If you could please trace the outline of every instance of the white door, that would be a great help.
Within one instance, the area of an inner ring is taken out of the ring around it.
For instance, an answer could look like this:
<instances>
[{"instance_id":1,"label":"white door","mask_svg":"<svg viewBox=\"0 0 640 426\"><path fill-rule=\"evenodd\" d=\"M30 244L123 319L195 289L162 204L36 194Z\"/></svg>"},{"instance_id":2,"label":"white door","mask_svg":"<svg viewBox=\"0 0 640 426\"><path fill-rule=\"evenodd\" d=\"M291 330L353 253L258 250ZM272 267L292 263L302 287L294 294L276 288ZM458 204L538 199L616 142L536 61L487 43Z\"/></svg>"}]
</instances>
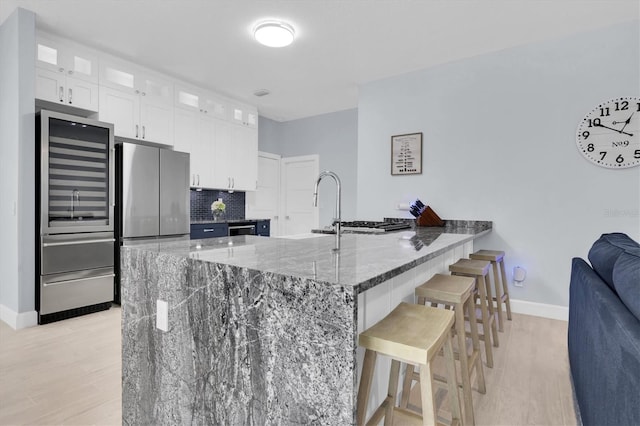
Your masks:
<instances>
[{"instance_id":1,"label":"white door","mask_svg":"<svg viewBox=\"0 0 640 426\"><path fill-rule=\"evenodd\" d=\"M319 224L318 208L313 206L313 194L315 182L319 173L319 155L310 155L308 156L282 158L281 179L282 196L281 200L284 219L281 226L281 235L291 235L309 233L311 229L318 228Z\"/></svg>"},{"instance_id":2,"label":"white door","mask_svg":"<svg viewBox=\"0 0 640 426\"><path fill-rule=\"evenodd\" d=\"M268 153L260 152L258 155L258 182L256 191L247 192L245 196L246 210L246 217L258 219L271 219L270 228L270 236L280 236L280 217L278 212L280 195L280 172L281 156Z\"/></svg>"}]
</instances>

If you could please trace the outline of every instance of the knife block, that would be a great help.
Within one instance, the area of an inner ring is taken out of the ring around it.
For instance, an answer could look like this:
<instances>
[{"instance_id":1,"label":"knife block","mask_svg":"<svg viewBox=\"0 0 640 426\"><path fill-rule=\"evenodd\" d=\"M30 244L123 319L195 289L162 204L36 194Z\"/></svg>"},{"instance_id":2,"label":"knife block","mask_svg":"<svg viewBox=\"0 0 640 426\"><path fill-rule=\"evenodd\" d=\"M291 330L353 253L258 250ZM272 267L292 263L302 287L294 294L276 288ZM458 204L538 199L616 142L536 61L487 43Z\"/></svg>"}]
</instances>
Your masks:
<instances>
[{"instance_id":1,"label":"knife block","mask_svg":"<svg viewBox=\"0 0 640 426\"><path fill-rule=\"evenodd\" d=\"M427 206L416 219L417 226L426 227L432 226L433 227L443 227L445 223L429 206Z\"/></svg>"}]
</instances>

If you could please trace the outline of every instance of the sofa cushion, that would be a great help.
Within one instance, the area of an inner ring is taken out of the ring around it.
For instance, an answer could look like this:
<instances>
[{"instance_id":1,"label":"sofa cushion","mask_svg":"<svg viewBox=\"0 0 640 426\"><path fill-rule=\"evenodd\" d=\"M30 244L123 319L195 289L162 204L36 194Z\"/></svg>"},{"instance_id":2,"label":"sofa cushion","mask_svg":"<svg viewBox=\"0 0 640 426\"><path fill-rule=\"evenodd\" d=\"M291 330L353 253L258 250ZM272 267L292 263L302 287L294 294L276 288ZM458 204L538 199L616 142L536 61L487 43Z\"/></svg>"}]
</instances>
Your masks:
<instances>
[{"instance_id":1,"label":"sofa cushion","mask_svg":"<svg viewBox=\"0 0 640 426\"><path fill-rule=\"evenodd\" d=\"M635 249L628 249L618 257L613 269L613 280L615 289L622 301L635 316L636 318L640 319L640 248Z\"/></svg>"},{"instance_id":2,"label":"sofa cushion","mask_svg":"<svg viewBox=\"0 0 640 426\"><path fill-rule=\"evenodd\" d=\"M588 258L593 268L604 281L616 292L613 282L613 269L617 259L626 249L635 249L640 248L640 245L625 234L621 233L611 233L607 234L603 234L592 246L588 254Z\"/></svg>"}]
</instances>

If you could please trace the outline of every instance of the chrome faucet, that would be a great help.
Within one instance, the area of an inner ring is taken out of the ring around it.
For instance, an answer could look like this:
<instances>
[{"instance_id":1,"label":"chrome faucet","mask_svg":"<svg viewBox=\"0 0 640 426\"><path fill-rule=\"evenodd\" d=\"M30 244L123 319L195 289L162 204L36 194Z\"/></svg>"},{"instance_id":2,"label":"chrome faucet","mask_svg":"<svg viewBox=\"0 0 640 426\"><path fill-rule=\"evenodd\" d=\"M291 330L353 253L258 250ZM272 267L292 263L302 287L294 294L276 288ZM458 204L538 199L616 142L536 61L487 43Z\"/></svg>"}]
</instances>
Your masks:
<instances>
[{"instance_id":1,"label":"chrome faucet","mask_svg":"<svg viewBox=\"0 0 640 426\"><path fill-rule=\"evenodd\" d=\"M318 177L315 184L314 193L314 206L317 207L318 203L318 189L320 182L324 177L329 176L335 180L336 184L336 208L334 221L336 238L334 251L340 250L341 222L341 183L339 178L334 172L328 171L323 171Z\"/></svg>"}]
</instances>

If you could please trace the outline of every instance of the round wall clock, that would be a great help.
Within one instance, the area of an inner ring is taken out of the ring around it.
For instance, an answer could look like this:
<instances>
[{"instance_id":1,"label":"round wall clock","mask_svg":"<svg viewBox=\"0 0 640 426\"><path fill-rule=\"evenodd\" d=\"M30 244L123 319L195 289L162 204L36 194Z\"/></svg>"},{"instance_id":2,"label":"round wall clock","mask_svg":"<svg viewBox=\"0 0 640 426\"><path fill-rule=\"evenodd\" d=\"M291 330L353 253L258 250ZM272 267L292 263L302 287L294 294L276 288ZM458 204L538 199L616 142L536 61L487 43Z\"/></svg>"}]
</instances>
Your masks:
<instances>
[{"instance_id":1,"label":"round wall clock","mask_svg":"<svg viewBox=\"0 0 640 426\"><path fill-rule=\"evenodd\" d=\"M611 99L598 105L585 116L578 126L576 138L577 147L586 159L595 164L603 167L616 169L632 167L640 165L640 97L629 96Z\"/></svg>"}]
</instances>

